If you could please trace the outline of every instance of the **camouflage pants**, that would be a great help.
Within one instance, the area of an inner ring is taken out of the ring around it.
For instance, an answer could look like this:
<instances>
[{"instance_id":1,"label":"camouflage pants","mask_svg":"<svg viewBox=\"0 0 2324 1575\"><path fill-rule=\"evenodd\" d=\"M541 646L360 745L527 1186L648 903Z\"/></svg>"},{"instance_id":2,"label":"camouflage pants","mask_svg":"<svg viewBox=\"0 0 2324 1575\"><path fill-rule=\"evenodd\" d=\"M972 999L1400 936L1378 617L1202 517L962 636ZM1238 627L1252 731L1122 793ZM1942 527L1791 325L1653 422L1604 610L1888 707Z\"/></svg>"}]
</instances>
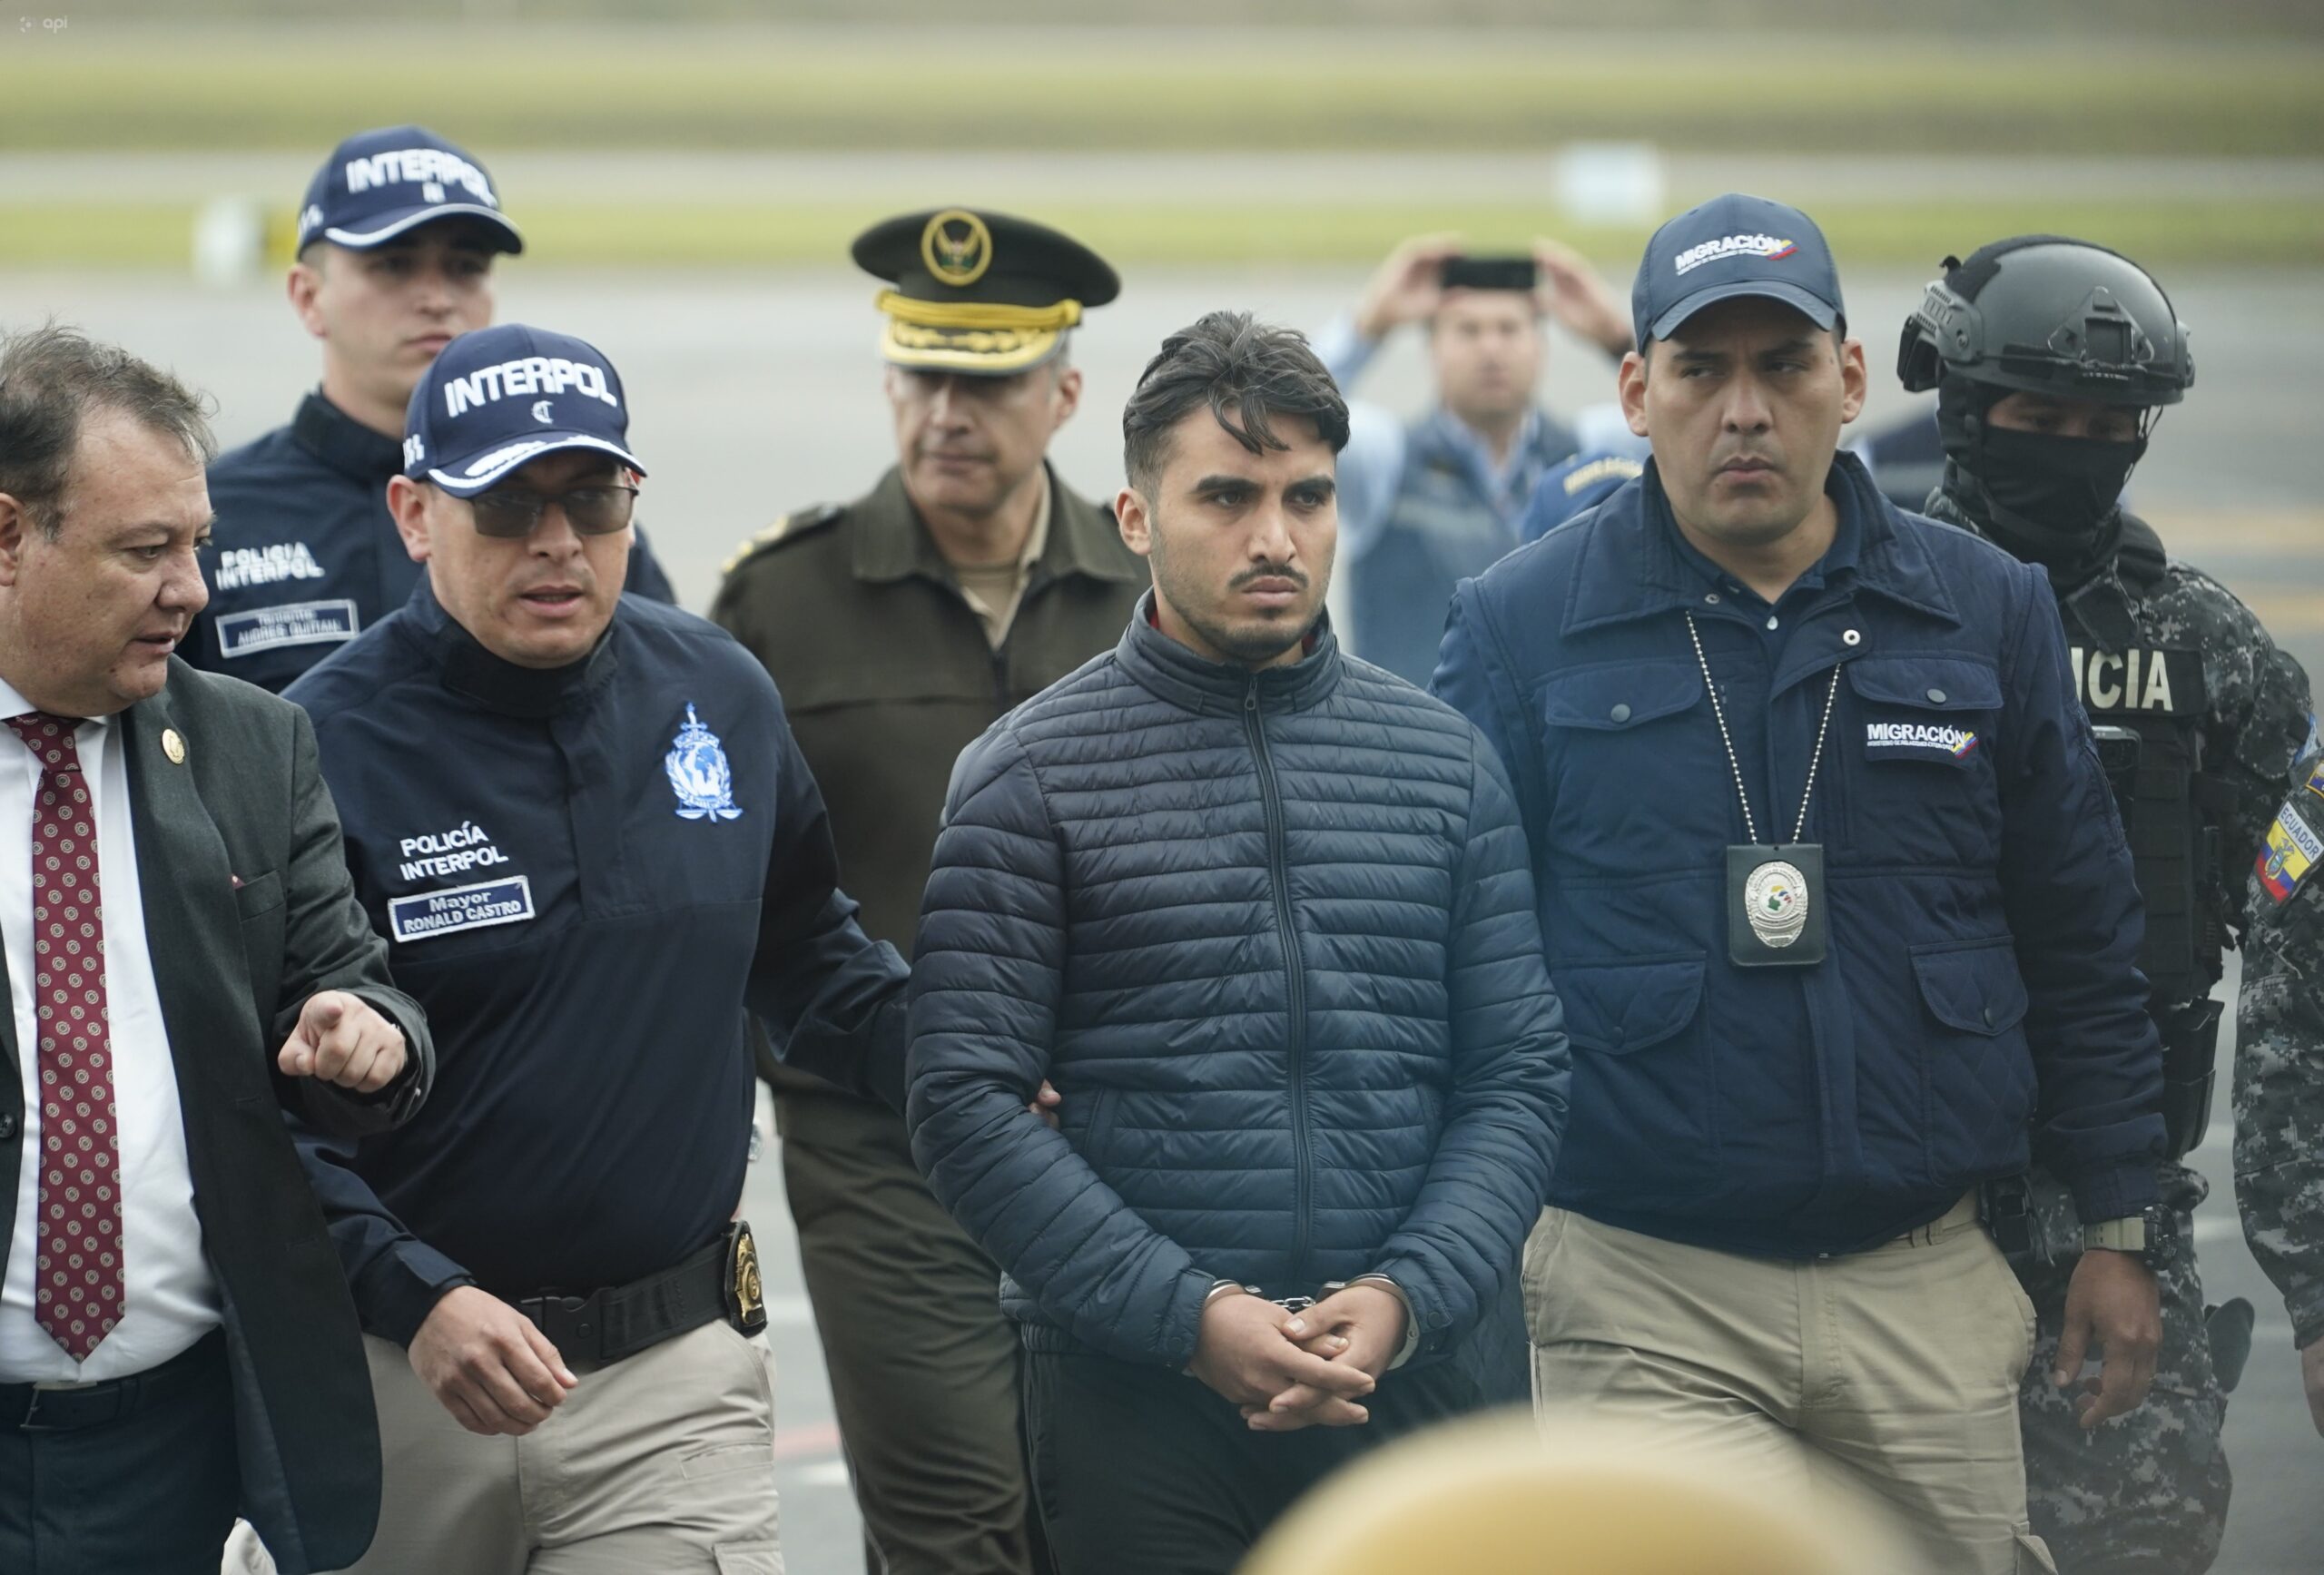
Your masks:
<instances>
[{"instance_id":1,"label":"camouflage pants","mask_svg":"<svg viewBox=\"0 0 2324 1575\"><path fill-rule=\"evenodd\" d=\"M2069 1279L2079 1256L2080 1225L2063 1184L2039 1170L2028 1178L2038 1261L2019 1267L2019 1276L2037 1312L2037 1344L2021 1389L2020 1412L2028 1479L2029 1513L2034 1531L2046 1541L2062 1575L2201 1575L2217 1558L2228 1510L2231 1477L2221 1442L2226 1401L2215 1376L2204 1322L2203 1292L2192 1253L2191 1213L2208 1189L2201 1177L2175 1164L2162 1167L2162 1197L2180 1216L2181 1245L2173 1262L2159 1272L2163 1335L2153 1385L2143 1405L2088 1432L2076 1421L2070 1393L2051 1385Z\"/></svg>"}]
</instances>

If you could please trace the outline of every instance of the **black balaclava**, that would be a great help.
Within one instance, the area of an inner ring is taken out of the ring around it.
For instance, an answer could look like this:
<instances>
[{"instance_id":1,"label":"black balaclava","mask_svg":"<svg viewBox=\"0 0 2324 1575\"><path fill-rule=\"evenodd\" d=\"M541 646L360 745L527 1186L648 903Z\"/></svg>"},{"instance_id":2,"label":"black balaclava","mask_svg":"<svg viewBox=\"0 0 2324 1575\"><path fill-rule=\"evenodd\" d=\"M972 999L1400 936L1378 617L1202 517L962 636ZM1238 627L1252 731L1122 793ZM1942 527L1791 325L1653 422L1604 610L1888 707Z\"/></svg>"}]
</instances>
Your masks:
<instances>
[{"instance_id":1,"label":"black balaclava","mask_svg":"<svg viewBox=\"0 0 2324 1575\"><path fill-rule=\"evenodd\" d=\"M1938 384L1938 422L1949 465L1944 490L1979 529L2015 556L2047 567L2062 588L2090 579L2114 557L2122 529L2119 499L2132 470L2147 448L2145 436L2130 442L2111 442L1994 428L1986 418L2009 390L1949 375Z\"/></svg>"}]
</instances>

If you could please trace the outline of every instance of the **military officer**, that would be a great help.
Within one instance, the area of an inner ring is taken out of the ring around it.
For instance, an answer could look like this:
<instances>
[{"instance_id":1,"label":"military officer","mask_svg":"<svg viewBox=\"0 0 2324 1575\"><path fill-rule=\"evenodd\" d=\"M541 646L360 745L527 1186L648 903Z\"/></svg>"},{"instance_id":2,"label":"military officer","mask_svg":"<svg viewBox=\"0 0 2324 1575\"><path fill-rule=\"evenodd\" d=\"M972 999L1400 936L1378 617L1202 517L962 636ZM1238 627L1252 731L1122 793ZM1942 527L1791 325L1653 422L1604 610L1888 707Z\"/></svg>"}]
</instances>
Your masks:
<instances>
[{"instance_id":1,"label":"military officer","mask_svg":"<svg viewBox=\"0 0 2324 1575\"><path fill-rule=\"evenodd\" d=\"M2095 245L2043 234L2000 241L1948 264L1905 327L1899 369L1908 389L1935 389L1946 467L1927 510L2048 569L2069 635L2072 674L2117 785L2146 912L2142 966L2164 1042L2169 1157L2160 1180L2165 1208L2149 1216L2144 1248L2162 1285L2164 1341L2146 1405L2093 1434L2076 1424L2074 1394L2050 1381L2069 1274L2084 1247L2123 1245L2077 1221L2066 1187L2039 1168L2028 1178L2014 1265L2039 1313L2041 1339L2021 1395L2032 1519L2066 1575L2133 1568L2200 1572L2217 1557L2230 1484L2220 1438L2225 1403L2205 1330L2202 1289L2193 1259L2191 1215L2207 1184L2180 1161L2203 1138L2223 1004L2212 999L2227 946L2250 935L2257 907L2245 888L2255 853L2264 862L2289 770L2310 726L2308 679L2243 605L2214 578L2167 555L2156 532L2118 501L2163 406L2179 402L2194 379L2186 331L2160 284L2132 261ZM2245 999L2276 999L2285 967L2280 949L2246 947ZM2278 1013L2261 1038L2324 1053L2324 1033Z\"/></svg>"},{"instance_id":2,"label":"military officer","mask_svg":"<svg viewBox=\"0 0 2324 1575\"><path fill-rule=\"evenodd\" d=\"M208 477L216 517L210 605L197 617L182 653L192 664L277 691L407 599L419 573L402 547L386 501L389 479L399 471L405 409L420 377L450 338L492 321L495 258L522 251L523 241L483 166L463 150L416 124L365 131L343 142L315 174L299 211L298 258L288 273L288 297L300 325L322 345L321 384L303 397L291 422L219 458ZM634 546L627 588L666 603L675 594L641 536Z\"/></svg>"},{"instance_id":3,"label":"military officer","mask_svg":"<svg viewBox=\"0 0 2324 1575\"><path fill-rule=\"evenodd\" d=\"M784 696L800 745L825 790L842 867L871 936L910 947L954 757L1003 713L1115 644L1146 580L1141 562L1122 545L1109 511L1068 487L1044 459L1050 439L1076 410L1083 379L1068 356L1071 330L1119 290L1112 267L1057 230L995 212L952 209L886 220L855 240L854 261L887 285L876 298L899 460L862 498L787 515L730 561L712 615L764 662ZM802 1078L775 1075L785 1176L867 1539L867 1568L893 1575L1027 1570L1037 1566L1018 1428L1018 1344L997 1307L998 1270L925 1190L895 1114Z\"/></svg>"}]
</instances>

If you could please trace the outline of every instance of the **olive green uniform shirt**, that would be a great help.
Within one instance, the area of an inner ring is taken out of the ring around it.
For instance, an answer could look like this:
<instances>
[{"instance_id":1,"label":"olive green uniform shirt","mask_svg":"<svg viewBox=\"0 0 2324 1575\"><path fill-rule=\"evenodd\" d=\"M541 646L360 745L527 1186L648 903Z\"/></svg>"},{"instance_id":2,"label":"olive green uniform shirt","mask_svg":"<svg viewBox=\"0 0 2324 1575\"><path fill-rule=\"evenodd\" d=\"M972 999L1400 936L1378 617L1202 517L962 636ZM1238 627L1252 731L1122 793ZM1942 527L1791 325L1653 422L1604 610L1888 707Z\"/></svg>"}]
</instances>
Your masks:
<instances>
[{"instance_id":1,"label":"olive green uniform shirt","mask_svg":"<svg viewBox=\"0 0 2324 1575\"><path fill-rule=\"evenodd\" d=\"M1149 579L1145 563L1122 545L1111 512L1076 495L1049 473L1050 504L1013 609L975 608L907 497L900 470L891 469L869 495L852 504L794 513L764 532L728 565L711 615L760 657L779 687L793 732L828 804L842 888L861 903L862 928L910 955L946 791L956 756L1000 715L1117 643ZM997 645L987 628L997 613Z\"/></svg>"}]
</instances>

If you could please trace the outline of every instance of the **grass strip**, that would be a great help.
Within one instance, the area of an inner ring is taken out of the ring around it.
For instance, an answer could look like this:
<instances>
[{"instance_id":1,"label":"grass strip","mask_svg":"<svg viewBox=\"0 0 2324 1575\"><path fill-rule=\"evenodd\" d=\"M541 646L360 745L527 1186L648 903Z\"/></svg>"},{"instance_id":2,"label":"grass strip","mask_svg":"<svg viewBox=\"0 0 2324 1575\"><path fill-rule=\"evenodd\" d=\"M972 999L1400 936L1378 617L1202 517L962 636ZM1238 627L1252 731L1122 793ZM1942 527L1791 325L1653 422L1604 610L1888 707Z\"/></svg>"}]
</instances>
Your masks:
<instances>
[{"instance_id":1,"label":"grass strip","mask_svg":"<svg viewBox=\"0 0 2324 1575\"><path fill-rule=\"evenodd\" d=\"M422 30L171 31L149 27L15 40L0 53L0 147L10 149L327 148L354 128L417 119L484 153L514 147L783 148L1074 148L1242 152L1257 160L1274 149L1536 149L1578 139L1645 139L1668 147L1760 152L2043 153L2309 155L2324 144L2324 53L2312 45L2014 40L2007 49L1915 41L1770 43L1708 30L1659 38L1650 47L1570 34L1492 41L1292 34L1284 39L1024 32L930 37L901 30L840 37L758 30ZM406 69L367 70L370 58L404 60Z\"/></svg>"},{"instance_id":2,"label":"grass strip","mask_svg":"<svg viewBox=\"0 0 2324 1575\"><path fill-rule=\"evenodd\" d=\"M1561 234L1620 278L1637 264L1645 230L1563 227L1546 207L1528 205L1324 204L1296 207L1150 205L1121 203L1045 206L1039 217L1068 230L1121 265L1364 265L1411 233L1457 230L1479 251L1515 247L1541 231ZM2324 203L2228 199L2159 205L2070 201L1822 205L1816 212L1844 266L1925 266L2002 235L2043 231L2069 233L2114 247L2152 267L2311 266L2324 252ZM843 263L852 236L889 212L887 203L738 205L526 205L522 214L529 248L515 267L743 267ZM183 269L190 259L193 211L189 205L0 204L0 267ZM290 212L273 215L276 260L288 260Z\"/></svg>"}]
</instances>

